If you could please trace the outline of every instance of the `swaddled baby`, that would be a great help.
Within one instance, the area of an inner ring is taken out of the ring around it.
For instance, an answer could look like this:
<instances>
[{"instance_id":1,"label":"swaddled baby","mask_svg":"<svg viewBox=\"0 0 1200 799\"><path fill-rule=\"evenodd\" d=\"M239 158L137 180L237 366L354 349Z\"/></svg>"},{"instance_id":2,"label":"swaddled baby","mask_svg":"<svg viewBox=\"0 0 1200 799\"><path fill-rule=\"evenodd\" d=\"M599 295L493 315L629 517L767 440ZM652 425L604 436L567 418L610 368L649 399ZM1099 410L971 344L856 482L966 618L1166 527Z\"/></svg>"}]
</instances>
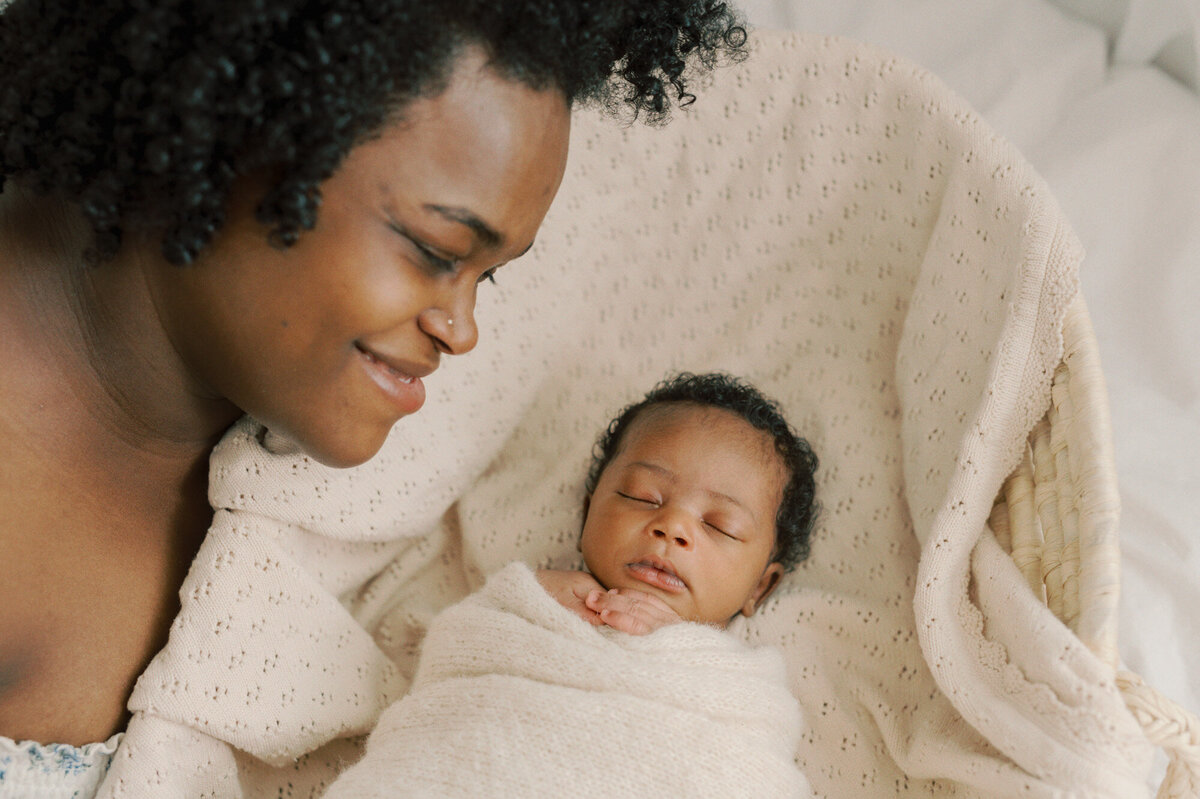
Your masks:
<instances>
[{"instance_id":1,"label":"swaddled baby","mask_svg":"<svg viewBox=\"0 0 1200 799\"><path fill-rule=\"evenodd\" d=\"M383 713L362 760L337 782L327 796L531 797L590 796L799 797L810 792L792 757L802 728L799 705L787 689L783 660L775 650L751 648L724 629L735 616L754 614L789 568L806 556L813 519L815 457L807 443L793 432L774 403L741 381L722 374L681 375L660 385L617 417L601 437L588 479L581 547L586 571L533 571L515 563L494 575L482 590L434 618L409 695Z\"/></svg>"}]
</instances>

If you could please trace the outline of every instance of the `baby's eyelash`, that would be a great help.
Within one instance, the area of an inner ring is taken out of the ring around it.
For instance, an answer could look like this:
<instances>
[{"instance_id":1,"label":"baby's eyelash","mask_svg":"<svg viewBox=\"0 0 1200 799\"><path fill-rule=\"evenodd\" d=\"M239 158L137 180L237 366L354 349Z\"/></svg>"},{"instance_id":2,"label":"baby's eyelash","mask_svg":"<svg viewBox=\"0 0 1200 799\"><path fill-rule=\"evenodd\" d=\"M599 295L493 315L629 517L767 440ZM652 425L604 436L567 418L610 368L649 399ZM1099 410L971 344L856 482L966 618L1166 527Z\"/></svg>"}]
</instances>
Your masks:
<instances>
[{"instance_id":1,"label":"baby's eyelash","mask_svg":"<svg viewBox=\"0 0 1200 799\"><path fill-rule=\"evenodd\" d=\"M723 535L734 540L740 540L734 535L719 527L715 525L710 522L705 521L704 524L710 528Z\"/></svg>"}]
</instances>

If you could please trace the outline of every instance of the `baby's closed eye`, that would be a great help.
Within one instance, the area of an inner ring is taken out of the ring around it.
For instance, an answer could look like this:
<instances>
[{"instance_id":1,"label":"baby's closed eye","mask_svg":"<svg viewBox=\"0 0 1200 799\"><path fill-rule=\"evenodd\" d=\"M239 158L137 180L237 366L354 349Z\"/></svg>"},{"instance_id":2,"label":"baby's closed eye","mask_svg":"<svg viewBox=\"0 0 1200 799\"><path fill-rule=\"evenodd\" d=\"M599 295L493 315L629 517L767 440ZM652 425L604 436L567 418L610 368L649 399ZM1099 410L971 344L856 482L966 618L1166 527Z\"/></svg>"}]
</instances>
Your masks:
<instances>
[{"instance_id":1,"label":"baby's closed eye","mask_svg":"<svg viewBox=\"0 0 1200 799\"><path fill-rule=\"evenodd\" d=\"M657 506L661 504L659 499L652 495L641 493L635 493L623 491L616 491L618 495L632 501L649 505Z\"/></svg>"}]
</instances>

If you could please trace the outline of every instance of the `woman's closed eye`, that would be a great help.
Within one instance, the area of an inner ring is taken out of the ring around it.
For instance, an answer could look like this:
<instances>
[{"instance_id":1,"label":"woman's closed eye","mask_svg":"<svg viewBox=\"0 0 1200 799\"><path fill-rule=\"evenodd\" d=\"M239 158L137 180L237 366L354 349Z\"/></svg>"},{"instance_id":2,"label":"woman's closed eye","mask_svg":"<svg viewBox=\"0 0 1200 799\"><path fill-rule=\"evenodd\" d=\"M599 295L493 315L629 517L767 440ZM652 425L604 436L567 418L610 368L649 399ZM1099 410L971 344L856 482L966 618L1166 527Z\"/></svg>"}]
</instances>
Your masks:
<instances>
[{"instance_id":1,"label":"woman's closed eye","mask_svg":"<svg viewBox=\"0 0 1200 799\"><path fill-rule=\"evenodd\" d=\"M443 273L452 272L456 270L461 262L459 259L452 257L445 257L439 254L432 249L413 238L409 237L430 270L436 273Z\"/></svg>"},{"instance_id":2,"label":"woman's closed eye","mask_svg":"<svg viewBox=\"0 0 1200 799\"><path fill-rule=\"evenodd\" d=\"M399 223L388 220L387 224L391 231L403 237L416 251L425 269L433 274L441 274L452 273L457 270L461 263L462 259L426 242L421 238L415 235Z\"/></svg>"},{"instance_id":3,"label":"woman's closed eye","mask_svg":"<svg viewBox=\"0 0 1200 799\"><path fill-rule=\"evenodd\" d=\"M462 263L462 259L452 256L442 256L432 248L409 236L413 244L420 253L428 269L435 273L451 273L457 270ZM497 265L486 270L477 278L476 283L481 283L485 282L496 283L495 274L501 265Z\"/></svg>"}]
</instances>

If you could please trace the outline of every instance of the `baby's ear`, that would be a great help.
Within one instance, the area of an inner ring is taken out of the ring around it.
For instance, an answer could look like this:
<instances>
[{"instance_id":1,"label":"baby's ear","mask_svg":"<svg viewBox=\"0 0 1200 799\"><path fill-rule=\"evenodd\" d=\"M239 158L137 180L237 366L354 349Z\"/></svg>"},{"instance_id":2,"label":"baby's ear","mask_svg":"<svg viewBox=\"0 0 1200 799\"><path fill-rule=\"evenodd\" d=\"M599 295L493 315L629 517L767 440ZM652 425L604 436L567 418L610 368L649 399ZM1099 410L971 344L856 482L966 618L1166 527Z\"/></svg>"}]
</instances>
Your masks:
<instances>
[{"instance_id":1,"label":"baby's ear","mask_svg":"<svg viewBox=\"0 0 1200 799\"><path fill-rule=\"evenodd\" d=\"M741 609L742 616L751 617L754 613L771 594L778 585L784 572L782 564L778 562L771 562L766 568L761 578Z\"/></svg>"}]
</instances>

